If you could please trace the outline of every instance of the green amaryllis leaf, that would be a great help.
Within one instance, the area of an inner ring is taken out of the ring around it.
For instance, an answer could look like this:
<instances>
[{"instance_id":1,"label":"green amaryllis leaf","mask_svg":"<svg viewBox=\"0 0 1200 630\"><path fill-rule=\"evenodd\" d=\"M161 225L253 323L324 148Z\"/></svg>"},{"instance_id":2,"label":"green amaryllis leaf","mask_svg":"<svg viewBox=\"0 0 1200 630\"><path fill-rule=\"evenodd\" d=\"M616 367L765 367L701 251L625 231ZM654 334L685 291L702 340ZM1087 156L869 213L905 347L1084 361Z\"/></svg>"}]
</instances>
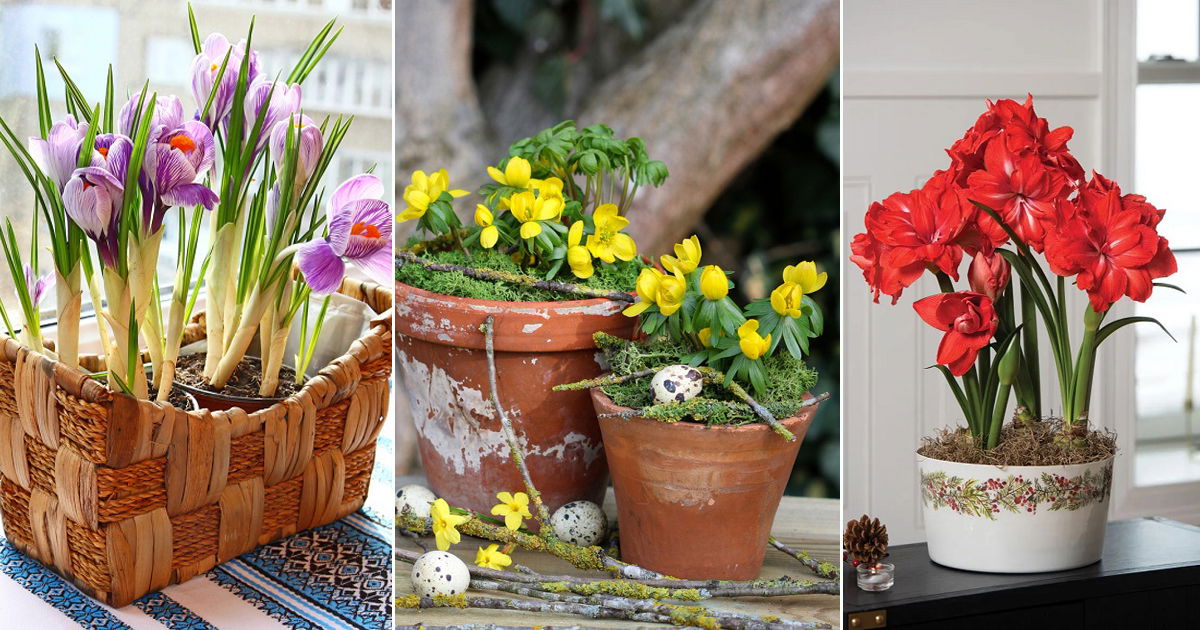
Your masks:
<instances>
[{"instance_id":1,"label":"green amaryllis leaf","mask_svg":"<svg viewBox=\"0 0 1200 630\"><path fill-rule=\"evenodd\" d=\"M940 364L934 364L925 369L937 369L944 377L958 403L968 422L972 427L974 426L973 413L966 396L958 382L947 366Z\"/></svg>"},{"instance_id":2,"label":"green amaryllis leaf","mask_svg":"<svg viewBox=\"0 0 1200 630\"><path fill-rule=\"evenodd\" d=\"M1182 288L1176 285L1168 283L1162 282L1154 282L1152 286L1165 288L1170 289L1186 294L1187 292Z\"/></svg>"},{"instance_id":3,"label":"green amaryllis leaf","mask_svg":"<svg viewBox=\"0 0 1200 630\"><path fill-rule=\"evenodd\" d=\"M1097 333L1095 344L1098 346L1101 343L1109 336L1121 328L1128 325L1138 323L1153 323L1158 325L1173 341L1177 341L1160 321L1152 317L1142 316L1132 316L1113 321L1103 326Z\"/></svg>"}]
</instances>

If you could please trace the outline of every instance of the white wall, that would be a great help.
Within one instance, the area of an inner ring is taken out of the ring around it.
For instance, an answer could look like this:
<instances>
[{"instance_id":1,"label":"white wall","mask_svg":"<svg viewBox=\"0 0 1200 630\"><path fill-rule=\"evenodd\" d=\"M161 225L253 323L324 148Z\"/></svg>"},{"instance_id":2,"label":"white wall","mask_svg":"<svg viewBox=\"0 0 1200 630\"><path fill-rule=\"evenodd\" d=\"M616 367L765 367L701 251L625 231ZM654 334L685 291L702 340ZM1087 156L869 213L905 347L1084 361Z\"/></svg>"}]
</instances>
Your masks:
<instances>
[{"instance_id":1,"label":"white wall","mask_svg":"<svg viewBox=\"0 0 1200 630\"><path fill-rule=\"evenodd\" d=\"M843 250L848 256L850 239L863 229L863 216L870 202L919 186L933 171L949 164L945 151L985 109L984 99L1035 97L1036 110L1054 126L1070 125L1076 130L1070 148L1084 166L1132 186L1132 111L1135 76L1133 0L1011 0L1004 2L949 0L845 0L843 22ZM933 363L940 334L919 320L910 303L937 290L929 276L907 291L895 307L886 296L875 305L857 267L846 261L844 296L843 442L845 518L868 513L887 523L893 545L923 540L914 451L923 436L963 422L941 375L921 369ZM1124 453L1118 461L1113 518L1139 513L1170 514L1163 501L1131 496L1131 465L1125 461L1133 451L1132 335L1116 335L1100 353L1092 422L1119 432ZM1081 314L1086 299L1081 291L1068 310ZM1058 400L1046 382L1043 400ZM1053 374L1047 361L1041 373Z\"/></svg>"}]
</instances>

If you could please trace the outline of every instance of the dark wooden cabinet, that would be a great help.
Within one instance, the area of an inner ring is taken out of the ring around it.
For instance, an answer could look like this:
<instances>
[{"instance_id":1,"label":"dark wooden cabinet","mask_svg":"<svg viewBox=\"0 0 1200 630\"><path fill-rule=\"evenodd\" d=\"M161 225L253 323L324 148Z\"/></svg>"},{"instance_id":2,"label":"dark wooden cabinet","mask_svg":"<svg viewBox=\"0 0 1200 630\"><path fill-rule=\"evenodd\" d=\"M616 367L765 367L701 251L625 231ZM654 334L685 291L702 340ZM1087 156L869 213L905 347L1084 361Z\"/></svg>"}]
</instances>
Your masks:
<instances>
[{"instance_id":1,"label":"dark wooden cabinet","mask_svg":"<svg viewBox=\"0 0 1200 630\"><path fill-rule=\"evenodd\" d=\"M844 578L844 629L859 630L875 627L933 630L1050 629L1061 630L1140 629L1200 629L1200 528L1166 519L1144 518L1109 523L1101 562L1065 572L1029 574L994 574L960 571L931 563L924 544L894 546L887 561L895 565L895 584L891 590L876 594L857 589L854 572L848 565ZM887 618L882 626L873 622L879 616Z\"/></svg>"}]
</instances>

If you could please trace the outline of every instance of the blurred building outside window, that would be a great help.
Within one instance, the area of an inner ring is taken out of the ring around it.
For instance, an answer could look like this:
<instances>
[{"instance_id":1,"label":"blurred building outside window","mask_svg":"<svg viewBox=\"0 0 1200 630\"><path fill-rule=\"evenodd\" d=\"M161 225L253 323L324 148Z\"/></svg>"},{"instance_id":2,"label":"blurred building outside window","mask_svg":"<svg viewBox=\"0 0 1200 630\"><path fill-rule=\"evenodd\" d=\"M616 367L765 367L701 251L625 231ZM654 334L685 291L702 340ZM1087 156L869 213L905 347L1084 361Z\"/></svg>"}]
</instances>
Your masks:
<instances>
[{"instance_id":1,"label":"blurred building outside window","mask_svg":"<svg viewBox=\"0 0 1200 630\"><path fill-rule=\"evenodd\" d=\"M1158 229L1170 242L1179 264L1178 274L1164 280L1182 287L1186 294L1159 288L1148 303L1135 305L1136 315L1157 317L1179 342L1174 342L1153 325L1136 326L1136 381L1137 427L1134 480L1139 487L1200 480L1200 421L1192 409L1199 383L1197 371L1197 320L1200 313L1200 192L1195 175L1200 169L1200 156L1193 147L1200 134L1200 56L1200 0L1139 0L1137 11L1138 84L1136 89L1135 150L1135 187L1128 191L1145 195L1155 206L1168 211Z\"/></svg>"}]
</instances>

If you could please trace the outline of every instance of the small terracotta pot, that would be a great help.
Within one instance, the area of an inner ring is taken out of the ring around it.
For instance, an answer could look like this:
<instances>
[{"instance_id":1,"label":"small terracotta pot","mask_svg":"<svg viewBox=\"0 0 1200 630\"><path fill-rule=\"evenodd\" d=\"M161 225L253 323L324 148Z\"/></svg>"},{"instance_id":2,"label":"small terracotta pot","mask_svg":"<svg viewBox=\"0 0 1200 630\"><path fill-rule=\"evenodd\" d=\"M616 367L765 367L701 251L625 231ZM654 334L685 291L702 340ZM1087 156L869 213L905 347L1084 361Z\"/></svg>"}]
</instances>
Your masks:
<instances>
[{"instance_id":1,"label":"small terracotta pot","mask_svg":"<svg viewBox=\"0 0 1200 630\"><path fill-rule=\"evenodd\" d=\"M195 398L200 408L212 411L223 411L237 407L248 413L267 408L284 400L286 397L246 397L223 394L176 382L174 386L186 392ZM258 358L247 356L246 359L258 360Z\"/></svg>"},{"instance_id":2,"label":"small terracotta pot","mask_svg":"<svg viewBox=\"0 0 1200 630\"><path fill-rule=\"evenodd\" d=\"M774 517L803 439L816 411L817 405L805 408L795 417L780 420L798 439L789 443L762 423L733 426L708 426L685 422L669 423L638 417L627 419L612 417L599 419L616 497L622 560L682 579L750 580L759 576ZM590 390L597 414L625 411L598 388Z\"/></svg>"},{"instance_id":3,"label":"small terracotta pot","mask_svg":"<svg viewBox=\"0 0 1200 630\"><path fill-rule=\"evenodd\" d=\"M607 369L602 355L595 347L592 336L597 330L627 338L634 334L636 319L623 316L621 303L603 299L536 303L512 303L445 296L397 283L395 310L396 365L403 376L417 432L423 468L432 491L452 505L488 513L499 491L524 491L523 483L511 460L499 419L492 406L484 335L479 329L489 314L495 318L494 346L500 404L509 416L522 443L528 468L549 510L573 500L602 501L608 474L600 432L587 392L552 392L553 385L596 377Z\"/></svg>"}]
</instances>

